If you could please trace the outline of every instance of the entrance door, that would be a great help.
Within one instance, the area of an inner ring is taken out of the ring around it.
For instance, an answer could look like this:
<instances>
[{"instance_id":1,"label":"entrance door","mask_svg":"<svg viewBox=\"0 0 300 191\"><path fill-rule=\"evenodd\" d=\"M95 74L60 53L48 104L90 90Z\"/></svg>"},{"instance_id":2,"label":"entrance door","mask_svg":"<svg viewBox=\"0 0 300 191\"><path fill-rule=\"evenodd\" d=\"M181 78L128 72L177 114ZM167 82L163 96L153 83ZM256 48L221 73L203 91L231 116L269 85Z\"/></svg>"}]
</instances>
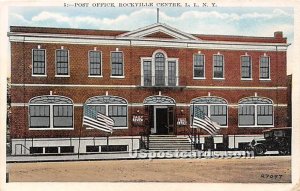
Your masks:
<instances>
[{"instance_id":1,"label":"entrance door","mask_svg":"<svg viewBox=\"0 0 300 191\"><path fill-rule=\"evenodd\" d=\"M155 122L154 133L159 134L168 134L168 108L166 107L160 108L162 107L157 107L159 108L155 108L155 116L154 118Z\"/></svg>"}]
</instances>

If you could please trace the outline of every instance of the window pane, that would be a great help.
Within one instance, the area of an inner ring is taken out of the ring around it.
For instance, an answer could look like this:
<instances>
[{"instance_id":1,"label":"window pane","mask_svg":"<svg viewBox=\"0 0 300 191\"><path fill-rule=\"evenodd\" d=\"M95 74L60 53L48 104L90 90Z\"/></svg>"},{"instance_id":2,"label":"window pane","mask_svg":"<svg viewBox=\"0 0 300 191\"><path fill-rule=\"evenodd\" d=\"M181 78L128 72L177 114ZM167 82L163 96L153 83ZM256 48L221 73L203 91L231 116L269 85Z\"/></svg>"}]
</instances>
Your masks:
<instances>
[{"instance_id":1,"label":"window pane","mask_svg":"<svg viewBox=\"0 0 300 191\"><path fill-rule=\"evenodd\" d=\"M204 55L201 55L198 54L194 55L194 77L204 77Z\"/></svg>"},{"instance_id":2,"label":"window pane","mask_svg":"<svg viewBox=\"0 0 300 191\"><path fill-rule=\"evenodd\" d=\"M122 76L124 75L123 70L123 53L121 52L113 52L111 53L112 71L112 76Z\"/></svg>"},{"instance_id":3,"label":"window pane","mask_svg":"<svg viewBox=\"0 0 300 191\"><path fill-rule=\"evenodd\" d=\"M251 57L249 56L242 56L241 58L241 62L242 78L251 78Z\"/></svg>"},{"instance_id":4,"label":"window pane","mask_svg":"<svg viewBox=\"0 0 300 191\"><path fill-rule=\"evenodd\" d=\"M56 50L56 74L59 75L68 75L68 50Z\"/></svg>"},{"instance_id":5,"label":"window pane","mask_svg":"<svg viewBox=\"0 0 300 191\"><path fill-rule=\"evenodd\" d=\"M29 107L30 121L30 128L49 128L50 126L50 116L49 114L50 106L42 105L40 106L31 106Z\"/></svg>"},{"instance_id":6,"label":"window pane","mask_svg":"<svg viewBox=\"0 0 300 191\"><path fill-rule=\"evenodd\" d=\"M214 55L213 57L214 73L214 78L224 78L224 64L223 55Z\"/></svg>"},{"instance_id":7,"label":"window pane","mask_svg":"<svg viewBox=\"0 0 300 191\"><path fill-rule=\"evenodd\" d=\"M111 117L114 121L115 122L114 126L117 127L126 127L127 125L127 106L121 106L116 105L112 106L109 106L108 110L109 112L109 117Z\"/></svg>"},{"instance_id":8,"label":"window pane","mask_svg":"<svg viewBox=\"0 0 300 191\"><path fill-rule=\"evenodd\" d=\"M155 85L157 86L161 86L165 85L165 58L163 54L161 53L157 53L155 56Z\"/></svg>"},{"instance_id":9,"label":"window pane","mask_svg":"<svg viewBox=\"0 0 300 191\"><path fill-rule=\"evenodd\" d=\"M152 84L152 74L151 61L144 61L143 64L144 80L144 86L151 86Z\"/></svg>"},{"instance_id":10,"label":"window pane","mask_svg":"<svg viewBox=\"0 0 300 191\"><path fill-rule=\"evenodd\" d=\"M101 56L100 52L96 51L90 51L89 54L89 61L90 75L101 75Z\"/></svg>"},{"instance_id":11,"label":"window pane","mask_svg":"<svg viewBox=\"0 0 300 191\"><path fill-rule=\"evenodd\" d=\"M253 125L251 126L255 125L255 106L253 105L240 105L239 108L239 125Z\"/></svg>"},{"instance_id":12,"label":"window pane","mask_svg":"<svg viewBox=\"0 0 300 191\"><path fill-rule=\"evenodd\" d=\"M260 125L273 125L273 106L269 105L258 105L257 108L257 121L258 119L257 124Z\"/></svg>"},{"instance_id":13,"label":"window pane","mask_svg":"<svg viewBox=\"0 0 300 191\"><path fill-rule=\"evenodd\" d=\"M72 128L73 126L73 106L69 105L54 105L53 108L53 122L54 128Z\"/></svg>"},{"instance_id":14,"label":"window pane","mask_svg":"<svg viewBox=\"0 0 300 191\"><path fill-rule=\"evenodd\" d=\"M33 50L33 57L32 62L33 70L33 74L40 75L45 75L45 50Z\"/></svg>"},{"instance_id":15,"label":"window pane","mask_svg":"<svg viewBox=\"0 0 300 191\"><path fill-rule=\"evenodd\" d=\"M220 125L225 126L227 125L227 106L223 105L211 105L210 108L210 117L212 121L216 122Z\"/></svg>"},{"instance_id":16,"label":"window pane","mask_svg":"<svg viewBox=\"0 0 300 191\"><path fill-rule=\"evenodd\" d=\"M260 78L265 79L269 79L270 77L270 62L269 57L261 57L260 60Z\"/></svg>"},{"instance_id":17,"label":"window pane","mask_svg":"<svg viewBox=\"0 0 300 191\"><path fill-rule=\"evenodd\" d=\"M175 86L176 84L176 62L168 62L168 85L171 86Z\"/></svg>"}]
</instances>

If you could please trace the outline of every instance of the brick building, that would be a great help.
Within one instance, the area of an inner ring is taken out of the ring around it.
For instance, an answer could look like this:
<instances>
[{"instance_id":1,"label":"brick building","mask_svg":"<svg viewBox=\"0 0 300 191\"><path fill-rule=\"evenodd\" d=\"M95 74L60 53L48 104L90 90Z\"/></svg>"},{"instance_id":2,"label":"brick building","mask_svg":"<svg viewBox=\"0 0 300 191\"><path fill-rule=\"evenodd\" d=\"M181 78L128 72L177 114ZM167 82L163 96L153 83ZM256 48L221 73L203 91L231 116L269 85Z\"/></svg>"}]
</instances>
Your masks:
<instances>
[{"instance_id":1,"label":"brick building","mask_svg":"<svg viewBox=\"0 0 300 191\"><path fill-rule=\"evenodd\" d=\"M106 134L96 129L82 127L83 104L87 104L98 111L108 115L115 120L115 127L109 141L111 145L125 145L127 149L138 149L140 134L147 132L155 134L187 135L190 131L192 107L200 107L203 112L222 126L221 132L213 138L215 148L221 145L231 148L237 148L243 143L262 136L262 130L272 127L287 127L287 89L286 60L287 40L281 32L275 32L273 37L253 37L245 36L188 34L160 22L132 31L87 30L75 29L32 27L11 26L8 34L11 45L11 93L12 107L11 126L12 154L51 153L82 152L99 152L99 145L107 144L104 138ZM200 143L204 143L207 134L204 130L199 132L201 136Z\"/></svg>"}]
</instances>

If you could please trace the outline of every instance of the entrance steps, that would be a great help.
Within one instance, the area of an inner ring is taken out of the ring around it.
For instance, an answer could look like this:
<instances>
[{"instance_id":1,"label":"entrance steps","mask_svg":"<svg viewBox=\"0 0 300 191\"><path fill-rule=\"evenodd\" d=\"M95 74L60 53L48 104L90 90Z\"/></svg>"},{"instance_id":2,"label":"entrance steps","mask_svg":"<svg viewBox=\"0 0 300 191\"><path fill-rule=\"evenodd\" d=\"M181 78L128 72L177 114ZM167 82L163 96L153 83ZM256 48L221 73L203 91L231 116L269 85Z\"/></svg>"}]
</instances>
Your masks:
<instances>
[{"instance_id":1,"label":"entrance steps","mask_svg":"<svg viewBox=\"0 0 300 191\"><path fill-rule=\"evenodd\" d=\"M149 138L149 150L191 150L191 145L190 141L188 137L171 135L150 135Z\"/></svg>"}]
</instances>

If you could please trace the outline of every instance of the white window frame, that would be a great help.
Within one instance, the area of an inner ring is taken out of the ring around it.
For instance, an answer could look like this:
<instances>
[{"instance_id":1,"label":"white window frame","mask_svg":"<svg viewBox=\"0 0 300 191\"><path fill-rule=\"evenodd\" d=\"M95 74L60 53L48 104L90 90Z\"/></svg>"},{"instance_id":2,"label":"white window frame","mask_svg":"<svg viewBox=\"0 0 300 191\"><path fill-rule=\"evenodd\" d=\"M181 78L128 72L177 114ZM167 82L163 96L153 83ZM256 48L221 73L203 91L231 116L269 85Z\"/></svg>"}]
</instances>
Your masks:
<instances>
[{"instance_id":1,"label":"white window frame","mask_svg":"<svg viewBox=\"0 0 300 191\"><path fill-rule=\"evenodd\" d=\"M55 52L55 77L70 77L70 51L67 49L56 49ZM57 74L57 50L66 50L68 53L68 75L63 75Z\"/></svg>"},{"instance_id":2,"label":"white window frame","mask_svg":"<svg viewBox=\"0 0 300 191\"><path fill-rule=\"evenodd\" d=\"M105 115L108 116L110 115L108 115L109 113L109 106L126 106L127 110L126 112L127 112L126 126L122 127L124 126L118 127L119 126L114 126L113 129L128 129L129 118L128 115L128 104L119 104L121 103L115 104L108 104L110 103L104 104L100 104L94 103L96 104L86 104L89 106L105 106L105 113L106 111ZM93 128L85 128L88 129L95 129Z\"/></svg>"},{"instance_id":3,"label":"white window frame","mask_svg":"<svg viewBox=\"0 0 300 191\"><path fill-rule=\"evenodd\" d=\"M273 127L274 127L274 108L273 104L239 104L238 107L238 127L241 128L245 128L249 127L254 128ZM259 106L272 106L272 118L273 122L272 120L273 125L257 125L258 119L257 121L258 117L257 108ZM254 125L240 125L239 110L240 106L254 106Z\"/></svg>"},{"instance_id":4,"label":"white window frame","mask_svg":"<svg viewBox=\"0 0 300 191\"><path fill-rule=\"evenodd\" d=\"M28 117L29 130L74 130L74 104L56 104L58 103L52 104L39 104L41 103L35 104L36 103L31 104L29 103L28 111L29 113L28 112L29 119ZM50 127L48 128L31 128L30 125L30 106L50 106L49 113L50 111ZM72 128L54 128L54 113L53 106L72 106Z\"/></svg>"},{"instance_id":5,"label":"white window frame","mask_svg":"<svg viewBox=\"0 0 300 191\"><path fill-rule=\"evenodd\" d=\"M102 62L103 64L102 55L102 51L93 50L89 50L88 53L88 77L95 78L101 78L103 77L103 73L102 73L103 69L103 67L102 69L103 65ZM100 65L101 69L100 72L101 74L99 75L91 75L90 72L90 52L99 52L100 54L101 59L100 60Z\"/></svg>"},{"instance_id":6,"label":"white window frame","mask_svg":"<svg viewBox=\"0 0 300 191\"><path fill-rule=\"evenodd\" d=\"M205 71L206 66L205 68L206 63L205 60L205 55L200 53L200 54L199 53L195 53L194 55L193 53L193 79L199 80L198 79L200 80L205 79L206 79L206 74L205 76L206 72L205 74L206 69ZM204 70L204 76L202 77L195 77L195 72L194 74L195 70L195 61L194 56L196 56L196 55L203 55L204 65L203 64Z\"/></svg>"},{"instance_id":7,"label":"white window frame","mask_svg":"<svg viewBox=\"0 0 300 191\"><path fill-rule=\"evenodd\" d=\"M125 59L124 52L122 51L110 51L110 67L111 71L110 74L110 78L118 78L120 79L125 78ZM122 53L122 58L123 70L122 68L123 72L123 75L119 76L116 76L112 75L112 53Z\"/></svg>"},{"instance_id":8,"label":"white window frame","mask_svg":"<svg viewBox=\"0 0 300 191\"><path fill-rule=\"evenodd\" d=\"M207 106L208 108L208 115L207 117L211 118L211 110L210 106L226 106L227 113L226 114L226 126L224 126L220 125L221 128L228 128L228 104L207 104L203 103L199 104L200 103L196 103L194 104L190 104L190 107L193 107L193 105L196 106ZM192 125L192 117L190 117L190 124L191 128L193 128Z\"/></svg>"},{"instance_id":9,"label":"white window frame","mask_svg":"<svg viewBox=\"0 0 300 191\"><path fill-rule=\"evenodd\" d=\"M240 67L241 69L240 70L241 74L240 72L241 76L241 80L245 80L245 81L249 80L249 81L253 80L253 76L252 78L253 74L253 67L252 60L252 56L248 55L241 55L240 58ZM242 77L242 66L243 62L242 61L242 57L250 57L250 71L251 73L250 78L246 78Z\"/></svg>"},{"instance_id":10,"label":"white window frame","mask_svg":"<svg viewBox=\"0 0 300 191\"><path fill-rule=\"evenodd\" d=\"M34 49L32 49L32 77L47 77L47 58L46 49L42 49L36 48ZM34 53L33 55L34 50L42 50L44 51L45 63L45 74L41 75L42 74L34 74L34 62L33 64L34 58Z\"/></svg>"},{"instance_id":11,"label":"white window frame","mask_svg":"<svg viewBox=\"0 0 300 191\"><path fill-rule=\"evenodd\" d=\"M223 77L221 78L215 77L214 74L215 70L214 63L214 59L213 60L212 58L213 73L213 79L216 80L225 80L225 56L222 54L218 54L220 53L216 54L213 54L213 57L214 58L214 56L222 56L223 58Z\"/></svg>"},{"instance_id":12,"label":"white window frame","mask_svg":"<svg viewBox=\"0 0 300 191\"><path fill-rule=\"evenodd\" d=\"M143 62L146 61L151 61L151 69L152 77L151 75L152 81L152 87L156 86L155 85L155 55L158 53L162 53L165 57L165 85L161 87L168 87L168 62L175 62L176 64L176 77L175 75L176 81L176 86L180 85L179 84L179 58L169 58L166 53L166 52L160 49L153 52L152 57L142 57L140 58L141 70L141 86L144 86L144 75Z\"/></svg>"},{"instance_id":13,"label":"white window frame","mask_svg":"<svg viewBox=\"0 0 300 191\"><path fill-rule=\"evenodd\" d=\"M259 80L264 81L270 81L271 79L271 57L266 55L262 55L264 56L260 56L259 59ZM267 57L269 61L269 77L267 78L261 78L261 74L260 70L261 66L261 58L264 58L262 57Z\"/></svg>"}]
</instances>

